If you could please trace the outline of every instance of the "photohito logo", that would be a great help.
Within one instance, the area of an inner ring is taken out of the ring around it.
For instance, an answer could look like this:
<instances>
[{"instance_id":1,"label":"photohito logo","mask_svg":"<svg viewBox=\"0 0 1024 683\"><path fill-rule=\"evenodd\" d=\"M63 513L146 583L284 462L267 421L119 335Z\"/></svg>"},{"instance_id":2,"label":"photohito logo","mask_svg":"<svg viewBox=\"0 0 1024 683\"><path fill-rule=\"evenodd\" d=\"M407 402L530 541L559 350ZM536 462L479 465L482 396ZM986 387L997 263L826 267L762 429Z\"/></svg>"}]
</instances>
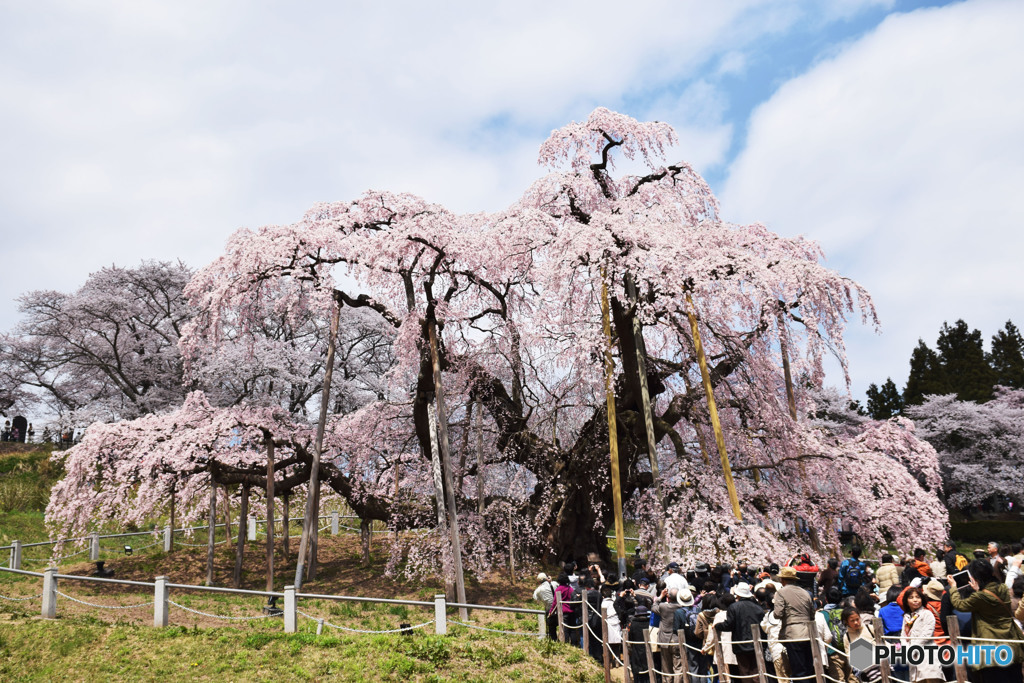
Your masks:
<instances>
[{"instance_id":1,"label":"photohito logo","mask_svg":"<svg viewBox=\"0 0 1024 683\"><path fill-rule=\"evenodd\" d=\"M851 644L850 665L862 671L887 659L892 666L925 664L947 666L960 664L978 667L1009 666L1013 658L1013 653L1009 645L974 645L954 647L950 645L917 645L903 646L899 644L887 645L874 645L862 638Z\"/></svg>"}]
</instances>

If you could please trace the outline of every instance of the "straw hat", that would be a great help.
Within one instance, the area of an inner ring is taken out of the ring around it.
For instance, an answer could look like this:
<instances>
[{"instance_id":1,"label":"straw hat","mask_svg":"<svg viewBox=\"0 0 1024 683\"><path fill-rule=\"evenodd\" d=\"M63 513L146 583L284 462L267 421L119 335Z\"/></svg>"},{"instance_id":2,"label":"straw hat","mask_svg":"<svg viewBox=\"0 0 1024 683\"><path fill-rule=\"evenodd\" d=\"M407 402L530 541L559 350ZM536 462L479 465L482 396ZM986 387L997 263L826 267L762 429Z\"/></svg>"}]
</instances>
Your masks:
<instances>
[{"instance_id":1,"label":"straw hat","mask_svg":"<svg viewBox=\"0 0 1024 683\"><path fill-rule=\"evenodd\" d=\"M778 579L785 579L796 580L798 577L796 570L793 568L788 566L781 569L778 574Z\"/></svg>"}]
</instances>

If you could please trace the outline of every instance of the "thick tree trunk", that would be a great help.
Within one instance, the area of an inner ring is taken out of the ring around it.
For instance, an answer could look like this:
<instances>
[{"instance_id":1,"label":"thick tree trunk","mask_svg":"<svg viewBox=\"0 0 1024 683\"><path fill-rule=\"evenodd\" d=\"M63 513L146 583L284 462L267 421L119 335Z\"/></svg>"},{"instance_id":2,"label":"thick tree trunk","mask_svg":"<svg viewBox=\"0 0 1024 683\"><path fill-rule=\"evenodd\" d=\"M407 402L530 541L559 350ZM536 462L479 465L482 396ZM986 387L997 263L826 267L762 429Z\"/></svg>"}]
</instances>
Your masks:
<instances>
[{"instance_id":1,"label":"thick tree trunk","mask_svg":"<svg viewBox=\"0 0 1024 683\"><path fill-rule=\"evenodd\" d=\"M241 576L243 564L245 545L247 538L247 526L249 523L248 515L249 511L249 485L242 485L238 537L236 547L236 556L233 577L233 585L236 589L241 587Z\"/></svg>"}]
</instances>

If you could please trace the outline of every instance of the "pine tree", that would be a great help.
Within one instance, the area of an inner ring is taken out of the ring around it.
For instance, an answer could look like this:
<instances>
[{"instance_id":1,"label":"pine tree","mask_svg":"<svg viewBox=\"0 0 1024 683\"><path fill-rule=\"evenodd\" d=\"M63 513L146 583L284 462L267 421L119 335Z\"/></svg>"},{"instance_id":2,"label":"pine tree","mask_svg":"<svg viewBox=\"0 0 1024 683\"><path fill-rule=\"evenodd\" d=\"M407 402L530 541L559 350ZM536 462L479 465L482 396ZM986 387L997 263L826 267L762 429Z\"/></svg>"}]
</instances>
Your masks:
<instances>
[{"instance_id":1,"label":"pine tree","mask_svg":"<svg viewBox=\"0 0 1024 683\"><path fill-rule=\"evenodd\" d=\"M996 376L995 383L1004 386L1020 389L1024 388L1024 339L1011 321L1007 321L1004 328L996 333L991 339L991 353L989 357L990 364Z\"/></svg>"},{"instance_id":2,"label":"pine tree","mask_svg":"<svg viewBox=\"0 0 1024 683\"><path fill-rule=\"evenodd\" d=\"M945 372L938 354L927 346L921 339L912 353L910 361L910 371L907 382L903 392L903 404L908 405L919 405L923 403L925 395L940 395L953 393L946 378Z\"/></svg>"},{"instance_id":3,"label":"pine tree","mask_svg":"<svg viewBox=\"0 0 1024 683\"><path fill-rule=\"evenodd\" d=\"M980 330L971 330L961 318L952 327L944 323L937 341L938 353L951 391L957 394L957 398L962 401L984 402L992 398L996 375L989 363L983 348L983 339Z\"/></svg>"},{"instance_id":4,"label":"pine tree","mask_svg":"<svg viewBox=\"0 0 1024 683\"><path fill-rule=\"evenodd\" d=\"M872 383L867 390L867 410L873 419L880 420L885 420L901 413L903 408L903 399L891 378L888 378L881 388Z\"/></svg>"}]
</instances>

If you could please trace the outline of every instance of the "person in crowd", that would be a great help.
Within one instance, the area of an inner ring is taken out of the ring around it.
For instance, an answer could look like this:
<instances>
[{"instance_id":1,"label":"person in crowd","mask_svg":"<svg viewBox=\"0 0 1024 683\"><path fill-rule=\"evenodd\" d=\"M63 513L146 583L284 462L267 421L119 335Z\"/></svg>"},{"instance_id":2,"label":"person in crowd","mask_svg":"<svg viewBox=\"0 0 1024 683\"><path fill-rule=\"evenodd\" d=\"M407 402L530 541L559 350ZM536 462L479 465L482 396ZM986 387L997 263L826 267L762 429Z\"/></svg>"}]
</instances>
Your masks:
<instances>
[{"instance_id":1,"label":"person in crowd","mask_svg":"<svg viewBox=\"0 0 1024 683\"><path fill-rule=\"evenodd\" d=\"M921 588L924 598L924 607L931 612L935 620L933 639L936 645L944 645L950 642L946 629L941 617L941 610L942 598L945 591L943 583L936 579L932 579Z\"/></svg>"},{"instance_id":2,"label":"person in crowd","mask_svg":"<svg viewBox=\"0 0 1024 683\"><path fill-rule=\"evenodd\" d=\"M916 579L921 579L919 584L931 578L932 574L929 564L925 561L926 553L922 548L915 548L913 559L908 562L904 570L902 580L903 585L908 586Z\"/></svg>"},{"instance_id":3,"label":"person in crowd","mask_svg":"<svg viewBox=\"0 0 1024 683\"><path fill-rule=\"evenodd\" d=\"M755 600L749 584L741 582L734 587L733 593L737 600L727 608L725 618L714 627L720 632L730 631L732 647L740 677L757 674L757 666L752 638L752 626L759 626L765 611Z\"/></svg>"},{"instance_id":4,"label":"person in crowd","mask_svg":"<svg viewBox=\"0 0 1024 683\"><path fill-rule=\"evenodd\" d=\"M774 674L779 683L788 683L789 679L788 659L786 653L784 644L779 642L781 635L781 620L775 616L772 610L772 601L774 597L774 590L770 594L765 588L759 589L762 596L761 601L766 610L761 622L761 628L766 637L770 662L766 662L766 667L774 668Z\"/></svg>"},{"instance_id":5,"label":"person in crowd","mask_svg":"<svg viewBox=\"0 0 1024 683\"><path fill-rule=\"evenodd\" d=\"M588 654L598 662L603 662L603 640L601 618L602 620L602 593L589 587L585 592L588 610L587 619L584 628L589 630L589 650Z\"/></svg>"},{"instance_id":6,"label":"person in crowd","mask_svg":"<svg viewBox=\"0 0 1024 683\"><path fill-rule=\"evenodd\" d=\"M1019 624L1024 623L1018 615L1020 611L1020 604L1024 595L1024 576L1018 576L1010 588L1011 604L1015 617Z\"/></svg>"},{"instance_id":7,"label":"person in crowd","mask_svg":"<svg viewBox=\"0 0 1024 683\"><path fill-rule=\"evenodd\" d=\"M542 603L546 613L550 613L554 598L554 593L555 589L554 585L549 578L544 572L540 572L537 577L539 584L533 593L533 599L538 602Z\"/></svg>"},{"instance_id":8,"label":"person in crowd","mask_svg":"<svg viewBox=\"0 0 1024 683\"><path fill-rule=\"evenodd\" d=\"M615 609L614 592L611 586L602 586L601 593L602 598L601 607L601 613L607 622L608 636L608 645L612 652L621 660L622 656L622 628L618 613Z\"/></svg>"},{"instance_id":9,"label":"person in crowd","mask_svg":"<svg viewBox=\"0 0 1024 683\"><path fill-rule=\"evenodd\" d=\"M953 609L971 613L974 637L981 639L972 644L1001 644L987 641L1015 641L1010 646L1013 652L1012 666L1001 667L987 661L988 666L973 667L981 683L1022 683L1021 665L1024 658L1024 635L1013 619L1008 588L996 579L991 559L976 559L969 565L969 584L972 591L969 597L962 597L953 578L948 579L948 593Z\"/></svg>"},{"instance_id":10,"label":"person in crowd","mask_svg":"<svg viewBox=\"0 0 1024 683\"><path fill-rule=\"evenodd\" d=\"M837 587L832 586L827 594L824 606L818 612L815 617L817 622L820 616L824 621L829 637L825 639L827 658L822 660L826 665L830 676L846 683L845 670L844 666L847 654L843 650L844 644L843 640L844 628L842 620L841 593Z\"/></svg>"},{"instance_id":11,"label":"person in crowd","mask_svg":"<svg viewBox=\"0 0 1024 683\"><path fill-rule=\"evenodd\" d=\"M875 642L875 634L870 622L865 623L861 618L860 613L853 607L845 607L841 617L845 628L844 643L844 651L849 654L853 642L860 639L864 639L871 643ZM881 676L880 666L875 666L863 671L851 668L847 658L844 670L846 677L839 679L852 683L862 682L867 683L879 680Z\"/></svg>"},{"instance_id":12,"label":"person in crowd","mask_svg":"<svg viewBox=\"0 0 1024 683\"><path fill-rule=\"evenodd\" d=\"M631 671L631 680L637 683L651 683L655 677L650 676L646 653L646 641L650 618L650 613L647 607L643 605L638 605L629 623L627 634L629 643L626 650Z\"/></svg>"},{"instance_id":13,"label":"person in crowd","mask_svg":"<svg viewBox=\"0 0 1024 683\"><path fill-rule=\"evenodd\" d=\"M1000 552L1000 547L997 542L992 541L987 544L986 554L994 570L994 574L997 580L1002 580L1005 574L1005 569L1006 561Z\"/></svg>"},{"instance_id":14,"label":"person in crowd","mask_svg":"<svg viewBox=\"0 0 1024 683\"><path fill-rule=\"evenodd\" d=\"M818 583L820 594L823 599L827 599L831 588L836 585L838 578L838 570L839 562L837 558L833 557L828 559L827 565L820 573L818 579Z\"/></svg>"},{"instance_id":15,"label":"person in crowd","mask_svg":"<svg viewBox=\"0 0 1024 683\"><path fill-rule=\"evenodd\" d=\"M1022 562L1024 562L1024 553L1022 553L1022 545L1019 543L1011 543L1009 547L1009 554L1005 561L1006 574L1005 583L1011 589L1017 578L1024 576L1024 570L1022 570Z\"/></svg>"},{"instance_id":16,"label":"person in crowd","mask_svg":"<svg viewBox=\"0 0 1024 683\"><path fill-rule=\"evenodd\" d=\"M680 566L677 562L673 561L668 566L668 572L663 578L667 587L671 589L674 588L678 591L689 588L688 584L685 577L681 571Z\"/></svg>"},{"instance_id":17,"label":"person in crowd","mask_svg":"<svg viewBox=\"0 0 1024 683\"><path fill-rule=\"evenodd\" d=\"M636 557L634 560L634 571L631 577L634 583L639 584L640 580L646 578L650 581L647 570L647 561L641 557Z\"/></svg>"},{"instance_id":18,"label":"person in crowd","mask_svg":"<svg viewBox=\"0 0 1024 683\"><path fill-rule=\"evenodd\" d=\"M892 585L887 590L884 596L885 600L878 611L878 617L883 621L884 633L885 636L898 636L902 630L904 612L898 601L900 595L904 589L898 585Z\"/></svg>"},{"instance_id":19,"label":"person in crowd","mask_svg":"<svg viewBox=\"0 0 1024 683\"><path fill-rule=\"evenodd\" d=\"M702 611L703 595L699 601L695 598L690 590L685 590L679 596L680 607L676 610L674 618L675 628L679 642L690 648L687 654L687 660L689 667L689 673L693 675L703 675L707 673L710 667L710 659L700 651L702 640L696 631L697 623Z\"/></svg>"},{"instance_id":20,"label":"person in crowd","mask_svg":"<svg viewBox=\"0 0 1024 683\"><path fill-rule=\"evenodd\" d=\"M853 546L851 549L851 557L844 560L840 566L838 579L840 588L844 597L854 595L866 583L867 575L866 571L867 567L866 563L860 560L862 550L860 546Z\"/></svg>"},{"instance_id":21,"label":"person in crowd","mask_svg":"<svg viewBox=\"0 0 1024 683\"><path fill-rule=\"evenodd\" d=\"M936 551L936 560L930 563L931 573L932 577L940 580L945 579L947 574L945 562L944 563L945 549L940 549Z\"/></svg>"},{"instance_id":22,"label":"person in crowd","mask_svg":"<svg viewBox=\"0 0 1024 683\"><path fill-rule=\"evenodd\" d=\"M672 588L666 588L660 593L655 605L654 611L658 616L659 620L657 634L658 650L660 657L660 671L666 675L668 681L674 681L676 672L681 670L681 660L678 649L678 638L675 619L676 610L681 606L678 589Z\"/></svg>"},{"instance_id":23,"label":"person in crowd","mask_svg":"<svg viewBox=\"0 0 1024 683\"><path fill-rule=\"evenodd\" d=\"M873 619L877 614L878 607L875 594L866 586L862 586L853 598L854 605L861 614L863 619Z\"/></svg>"},{"instance_id":24,"label":"person in crowd","mask_svg":"<svg viewBox=\"0 0 1024 683\"><path fill-rule=\"evenodd\" d=\"M797 585L797 572L791 567L783 567L778 575L783 587L776 592L773 603L773 613L781 622L780 640L798 642L785 642L790 675L796 679L813 674L813 664L810 646L811 629L814 622L814 607L809 594Z\"/></svg>"},{"instance_id":25,"label":"person in crowd","mask_svg":"<svg viewBox=\"0 0 1024 683\"><path fill-rule=\"evenodd\" d=\"M886 594L891 586L899 584L900 580L900 573L893 561L893 556L887 553L882 555L881 559L881 563L876 572L875 577L878 589L881 594Z\"/></svg>"},{"instance_id":26,"label":"person in crowd","mask_svg":"<svg viewBox=\"0 0 1024 683\"><path fill-rule=\"evenodd\" d=\"M808 553L803 553L793 557L792 564L797 572L813 572L817 574L819 571L819 567L813 564Z\"/></svg>"},{"instance_id":27,"label":"person in crowd","mask_svg":"<svg viewBox=\"0 0 1024 683\"><path fill-rule=\"evenodd\" d=\"M650 581L647 576L642 576L637 583L637 587L634 591L634 596L637 597L643 598L650 601L649 608L653 605L656 595L651 589L650 585Z\"/></svg>"},{"instance_id":28,"label":"person in crowd","mask_svg":"<svg viewBox=\"0 0 1024 683\"><path fill-rule=\"evenodd\" d=\"M558 619L558 599L560 599L563 624L563 634L565 642L573 642L574 629L567 628L571 623L572 607L571 603L573 592L568 575L564 571L556 578L555 599L548 617L548 627L549 635L553 630L557 635Z\"/></svg>"},{"instance_id":29,"label":"person in crowd","mask_svg":"<svg viewBox=\"0 0 1024 683\"><path fill-rule=\"evenodd\" d=\"M907 647L911 645L934 645L933 635L935 630L935 621L933 613L925 608L925 597L921 589L914 587L909 587L896 599L904 611L904 621L900 636L900 642L903 647ZM910 682L915 683L927 682L934 683L943 681L941 666L938 662L925 662L918 664L910 664L909 670Z\"/></svg>"}]
</instances>

